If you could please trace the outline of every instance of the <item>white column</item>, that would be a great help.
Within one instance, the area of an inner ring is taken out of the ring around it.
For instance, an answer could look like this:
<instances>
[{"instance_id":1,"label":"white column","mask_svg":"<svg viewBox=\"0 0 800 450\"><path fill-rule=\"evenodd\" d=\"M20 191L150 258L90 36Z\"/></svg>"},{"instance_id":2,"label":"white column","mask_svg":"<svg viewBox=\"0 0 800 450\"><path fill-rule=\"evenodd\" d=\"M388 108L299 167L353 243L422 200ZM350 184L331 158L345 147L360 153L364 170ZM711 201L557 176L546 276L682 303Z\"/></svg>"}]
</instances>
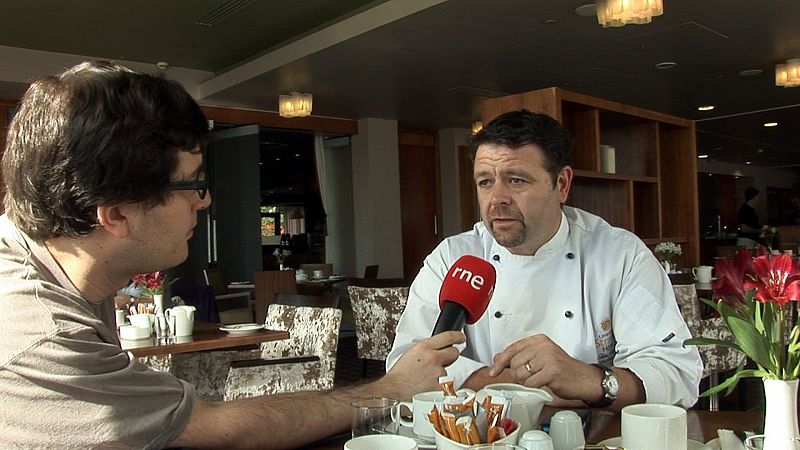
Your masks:
<instances>
[{"instance_id":1,"label":"white column","mask_svg":"<svg viewBox=\"0 0 800 450\"><path fill-rule=\"evenodd\" d=\"M447 237L461 232L460 213L460 199L458 147L462 145L468 145L472 130L460 128L439 129L438 139L440 160L441 182L440 190L441 194L442 216L442 236Z\"/></svg>"}]
</instances>

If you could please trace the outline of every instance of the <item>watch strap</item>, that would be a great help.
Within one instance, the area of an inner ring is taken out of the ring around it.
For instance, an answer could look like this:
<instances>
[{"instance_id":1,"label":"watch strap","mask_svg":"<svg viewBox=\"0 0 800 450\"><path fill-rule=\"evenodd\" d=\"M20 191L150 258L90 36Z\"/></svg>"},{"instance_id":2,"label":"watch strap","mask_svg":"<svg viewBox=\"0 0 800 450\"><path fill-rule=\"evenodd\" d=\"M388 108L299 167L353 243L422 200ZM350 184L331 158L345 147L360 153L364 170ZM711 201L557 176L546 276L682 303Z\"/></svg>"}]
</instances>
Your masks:
<instances>
[{"instance_id":1,"label":"watch strap","mask_svg":"<svg viewBox=\"0 0 800 450\"><path fill-rule=\"evenodd\" d=\"M591 364L591 365L601 369L604 373L603 379L601 381L601 388L603 389L604 395L602 399L598 402L592 403L586 402L587 406L592 407L596 407L601 408L610 406L616 398L616 395L612 395L608 390L606 384L606 379L609 377L616 377L613 371L609 366L603 364L595 363Z\"/></svg>"}]
</instances>

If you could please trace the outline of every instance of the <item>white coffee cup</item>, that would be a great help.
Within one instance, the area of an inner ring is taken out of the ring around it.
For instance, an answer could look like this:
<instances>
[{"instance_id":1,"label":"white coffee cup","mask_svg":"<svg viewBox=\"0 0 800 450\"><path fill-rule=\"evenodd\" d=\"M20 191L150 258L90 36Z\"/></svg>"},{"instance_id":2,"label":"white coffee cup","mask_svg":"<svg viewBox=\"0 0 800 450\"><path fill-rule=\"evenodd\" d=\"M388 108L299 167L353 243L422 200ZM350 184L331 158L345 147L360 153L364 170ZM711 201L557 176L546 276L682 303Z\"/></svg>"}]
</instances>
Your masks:
<instances>
[{"instance_id":1,"label":"white coffee cup","mask_svg":"<svg viewBox=\"0 0 800 450\"><path fill-rule=\"evenodd\" d=\"M314 270L313 273L313 278L323 278L324 276L324 274L323 270Z\"/></svg>"},{"instance_id":2,"label":"white coffee cup","mask_svg":"<svg viewBox=\"0 0 800 450\"><path fill-rule=\"evenodd\" d=\"M297 282L307 281L308 277L308 276L303 269L297 269L295 273L295 277Z\"/></svg>"},{"instance_id":3,"label":"white coffee cup","mask_svg":"<svg viewBox=\"0 0 800 450\"><path fill-rule=\"evenodd\" d=\"M699 266L692 269L692 273L697 282L704 283L710 283L712 278L712 274L713 266Z\"/></svg>"},{"instance_id":4,"label":"white coffee cup","mask_svg":"<svg viewBox=\"0 0 800 450\"><path fill-rule=\"evenodd\" d=\"M407 437L389 434L381 435L367 435L354 438L347 441L344 446L344 450L374 450L378 449L385 450L416 450L418 447L416 441Z\"/></svg>"},{"instance_id":5,"label":"white coffee cup","mask_svg":"<svg viewBox=\"0 0 800 450\"><path fill-rule=\"evenodd\" d=\"M400 407L406 406L412 413L413 421L410 422L400 417L399 422L401 426L409 427L413 427L414 433L418 436L426 438L434 438L434 431L427 416L430 412L435 404L440 408L444 398L444 394L440 391L429 391L416 394L412 398L412 402L401 402ZM472 390L466 389L458 391L460 394L469 395L475 393Z\"/></svg>"},{"instance_id":6,"label":"white coffee cup","mask_svg":"<svg viewBox=\"0 0 800 450\"><path fill-rule=\"evenodd\" d=\"M636 404L624 407L621 412L621 420L622 446L627 450L671 450L687 448L687 415L684 409L676 406L657 404Z\"/></svg>"}]
</instances>

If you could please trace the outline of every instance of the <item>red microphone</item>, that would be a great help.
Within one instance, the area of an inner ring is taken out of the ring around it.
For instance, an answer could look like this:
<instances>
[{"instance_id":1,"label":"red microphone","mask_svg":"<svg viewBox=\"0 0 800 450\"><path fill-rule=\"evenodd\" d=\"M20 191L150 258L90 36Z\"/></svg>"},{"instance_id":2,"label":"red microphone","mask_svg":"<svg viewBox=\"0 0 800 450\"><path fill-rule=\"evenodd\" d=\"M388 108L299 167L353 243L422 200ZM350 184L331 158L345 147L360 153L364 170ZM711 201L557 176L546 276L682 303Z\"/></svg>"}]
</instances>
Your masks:
<instances>
[{"instance_id":1,"label":"red microphone","mask_svg":"<svg viewBox=\"0 0 800 450\"><path fill-rule=\"evenodd\" d=\"M439 301L441 312L434 327L432 335L451 330L459 331L463 329L464 324L473 324L484 314L492 295L496 279L496 273L494 267L486 260L470 255L464 255L455 262L447 273L440 290Z\"/></svg>"}]
</instances>

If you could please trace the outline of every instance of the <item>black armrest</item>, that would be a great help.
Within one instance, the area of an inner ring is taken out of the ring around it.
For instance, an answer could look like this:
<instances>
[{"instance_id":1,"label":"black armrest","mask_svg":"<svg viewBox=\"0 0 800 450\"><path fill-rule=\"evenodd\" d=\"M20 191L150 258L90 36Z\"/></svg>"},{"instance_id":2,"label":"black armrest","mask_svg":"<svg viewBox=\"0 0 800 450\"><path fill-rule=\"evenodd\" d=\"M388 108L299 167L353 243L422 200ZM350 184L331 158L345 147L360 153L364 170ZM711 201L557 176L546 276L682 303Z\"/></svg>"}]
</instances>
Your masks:
<instances>
[{"instance_id":1,"label":"black armrest","mask_svg":"<svg viewBox=\"0 0 800 450\"><path fill-rule=\"evenodd\" d=\"M261 359L243 360L231 361L231 368L255 367L273 365L293 363L301 363L318 361L321 359L317 356L302 356L298 357L293 357L269 359Z\"/></svg>"}]
</instances>

